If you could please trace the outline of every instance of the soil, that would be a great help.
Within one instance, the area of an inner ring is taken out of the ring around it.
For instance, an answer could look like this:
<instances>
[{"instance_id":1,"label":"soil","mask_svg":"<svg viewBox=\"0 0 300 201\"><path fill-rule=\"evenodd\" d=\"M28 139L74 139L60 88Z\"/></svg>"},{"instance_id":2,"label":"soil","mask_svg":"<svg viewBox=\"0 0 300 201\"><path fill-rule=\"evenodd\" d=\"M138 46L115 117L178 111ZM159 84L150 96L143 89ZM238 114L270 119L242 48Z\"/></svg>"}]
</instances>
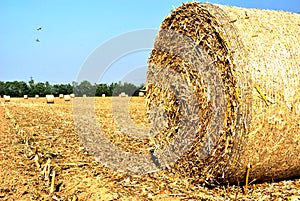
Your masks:
<instances>
[{"instance_id":1,"label":"soil","mask_svg":"<svg viewBox=\"0 0 300 201\"><path fill-rule=\"evenodd\" d=\"M69 102L56 98L54 104L47 104L43 98L36 99L32 98L26 100L19 98L13 98L7 103L1 102L0 109L0 200L64 200L68 201L85 200L294 200L300 200L300 179L296 178L274 182L255 183L251 182L245 192L244 186L231 185L209 188L199 185L194 185L174 175L167 174L163 171L139 175L123 173L106 166L96 161L94 156L90 154L80 141L74 123L72 112L72 101ZM117 129L115 125L111 108L111 98L96 98L96 112L100 126L108 134ZM130 103L130 112L132 120L136 125L144 126L148 123L145 115L144 98L131 98ZM130 139L117 136L111 137L112 142L116 138L120 141L124 140L123 149ZM133 143L129 150L133 150Z\"/></svg>"}]
</instances>

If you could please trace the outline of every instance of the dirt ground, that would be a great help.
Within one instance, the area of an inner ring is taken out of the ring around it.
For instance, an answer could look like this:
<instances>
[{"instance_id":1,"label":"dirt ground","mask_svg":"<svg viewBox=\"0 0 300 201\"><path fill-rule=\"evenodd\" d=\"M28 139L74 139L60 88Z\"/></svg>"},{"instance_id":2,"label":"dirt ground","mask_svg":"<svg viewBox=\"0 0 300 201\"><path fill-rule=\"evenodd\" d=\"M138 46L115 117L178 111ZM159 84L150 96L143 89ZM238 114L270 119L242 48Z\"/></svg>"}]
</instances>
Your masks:
<instances>
[{"instance_id":1,"label":"dirt ground","mask_svg":"<svg viewBox=\"0 0 300 201\"><path fill-rule=\"evenodd\" d=\"M14 98L6 104L1 99L0 112L0 200L64 200L68 201L85 200L289 200L293 201L300 200L300 179L287 180L257 184L253 183L249 185L247 195L243 190L242 186L233 185L210 188L190 184L188 180L179 179L176 175L166 175L164 171L141 175L133 175L117 171L103 165L95 160L94 156L90 155L82 144L76 131L72 114L72 102L65 102L61 99L55 99L55 104L46 104L45 98L33 99ZM139 149L134 150L134 143L119 134L115 135L113 131L117 129L115 125L111 108L111 98L96 98L96 113L98 121L108 138L126 148L125 144L131 144L128 149L139 151ZM145 114L145 102L143 98L131 98L130 103L130 115L136 125L143 126L148 124Z\"/></svg>"}]
</instances>

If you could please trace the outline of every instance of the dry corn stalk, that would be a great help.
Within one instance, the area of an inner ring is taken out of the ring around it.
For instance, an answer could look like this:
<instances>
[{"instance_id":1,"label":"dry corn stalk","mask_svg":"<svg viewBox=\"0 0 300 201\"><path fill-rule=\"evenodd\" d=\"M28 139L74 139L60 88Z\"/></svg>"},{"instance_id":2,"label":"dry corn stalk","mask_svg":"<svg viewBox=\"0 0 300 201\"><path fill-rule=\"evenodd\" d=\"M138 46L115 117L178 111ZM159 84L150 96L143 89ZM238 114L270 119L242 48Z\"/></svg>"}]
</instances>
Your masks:
<instances>
[{"instance_id":1,"label":"dry corn stalk","mask_svg":"<svg viewBox=\"0 0 300 201\"><path fill-rule=\"evenodd\" d=\"M37 168L39 169L40 167L39 158L37 153L34 158L35 163Z\"/></svg>"},{"instance_id":2,"label":"dry corn stalk","mask_svg":"<svg viewBox=\"0 0 300 201\"><path fill-rule=\"evenodd\" d=\"M45 165L44 163L44 169L43 167L42 173L44 176L44 180L49 181L50 179L51 164L49 163L51 163L51 159L49 157L47 161Z\"/></svg>"},{"instance_id":3,"label":"dry corn stalk","mask_svg":"<svg viewBox=\"0 0 300 201\"><path fill-rule=\"evenodd\" d=\"M54 192L55 190L55 171L53 171L52 174L51 181L50 190L50 194Z\"/></svg>"}]
</instances>

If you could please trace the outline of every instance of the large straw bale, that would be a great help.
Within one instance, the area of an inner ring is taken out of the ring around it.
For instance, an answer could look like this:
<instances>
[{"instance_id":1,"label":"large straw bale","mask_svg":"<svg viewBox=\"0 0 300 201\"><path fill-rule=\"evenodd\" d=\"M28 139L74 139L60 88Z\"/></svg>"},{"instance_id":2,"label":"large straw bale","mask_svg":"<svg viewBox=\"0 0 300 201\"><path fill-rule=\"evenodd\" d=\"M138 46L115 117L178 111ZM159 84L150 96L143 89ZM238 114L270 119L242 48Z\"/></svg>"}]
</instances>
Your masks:
<instances>
[{"instance_id":1,"label":"large straw bale","mask_svg":"<svg viewBox=\"0 0 300 201\"><path fill-rule=\"evenodd\" d=\"M49 105L49 103L54 103L54 98L55 100L54 95L46 95L46 101Z\"/></svg>"},{"instance_id":2,"label":"large straw bale","mask_svg":"<svg viewBox=\"0 0 300 201\"><path fill-rule=\"evenodd\" d=\"M171 12L162 23L160 31L156 39L149 61L149 66L147 74L147 102L149 117L153 126L153 134L155 153L163 166L183 176L200 183L214 184L223 182L238 183L244 183L247 166L251 165L249 181L258 180L262 181L300 176L300 43L300 14L256 9L249 9L217 5L205 4L193 2L184 4ZM172 163L172 153L181 157ZM197 130L196 135L189 135L192 131L191 127ZM188 146L180 148L183 144Z\"/></svg>"},{"instance_id":3,"label":"large straw bale","mask_svg":"<svg viewBox=\"0 0 300 201\"><path fill-rule=\"evenodd\" d=\"M64 95L64 100L66 101L70 101L71 100L71 96L69 95Z\"/></svg>"},{"instance_id":4,"label":"large straw bale","mask_svg":"<svg viewBox=\"0 0 300 201\"><path fill-rule=\"evenodd\" d=\"M144 97L144 92L139 92L139 97Z\"/></svg>"},{"instance_id":5,"label":"large straw bale","mask_svg":"<svg viewBox=\"0 0 300 201\"><path fill-rule=\"evenodd\" d=\"M127 96L125 92L121 92L119 95L120 97L124 97L128 96L128 94Z\"/></svg>"},{"instance_id":6,"label":"large straw bale","mask_svg":"<svg viewBox=\"0 0 300 201\"><path fill-rule=\"evenodd\" d=\"M8 95L4 95L3 97L5 102L10 102L10 96Z\"/></svg>"}]
</instances>

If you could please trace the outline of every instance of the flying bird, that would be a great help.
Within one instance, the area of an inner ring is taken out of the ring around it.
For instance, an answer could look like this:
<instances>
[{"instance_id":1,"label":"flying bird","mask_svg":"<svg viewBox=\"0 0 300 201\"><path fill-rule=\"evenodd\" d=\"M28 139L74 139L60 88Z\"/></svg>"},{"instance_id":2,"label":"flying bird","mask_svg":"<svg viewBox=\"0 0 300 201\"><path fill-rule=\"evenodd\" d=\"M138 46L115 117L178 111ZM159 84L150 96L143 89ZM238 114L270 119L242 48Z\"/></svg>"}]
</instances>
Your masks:
<instances>
[{"instance_id":1,"label":"flying bird","mask_svg":"<svg viewBox=\"0 0 300 201\"><path fill-rule=\"evenodd\" d=\"M41 28L40 26L37 30L39 31L43 29Z\"/></svg>"},{"instance_id":2,"label":"flying bird","mask_svg":"<svg viewBox=\"0 0 300 201\"><path fill-rule=\"evenodd\" d=\"M40 41L37 37L36 42L40 42Z\"/></svg>"}]
</instances>

